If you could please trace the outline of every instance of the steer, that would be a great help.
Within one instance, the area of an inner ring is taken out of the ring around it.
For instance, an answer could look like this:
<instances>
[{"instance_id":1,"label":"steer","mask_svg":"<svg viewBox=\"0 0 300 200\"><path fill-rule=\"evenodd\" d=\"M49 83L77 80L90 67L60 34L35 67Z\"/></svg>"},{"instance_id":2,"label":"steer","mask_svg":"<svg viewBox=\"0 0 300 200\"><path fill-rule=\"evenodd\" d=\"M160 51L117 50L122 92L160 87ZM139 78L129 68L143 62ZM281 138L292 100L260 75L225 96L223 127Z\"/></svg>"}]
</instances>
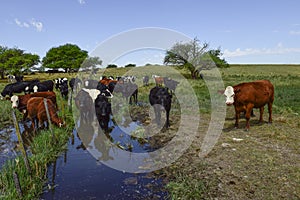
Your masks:
<instances>
[{"instance_id":1,"label":"steer","mask_svg":"<svg viewBox=\"0 0 300 200\"><path fill-rule=\"evenodd\" d=\"M25 120L27 115L27 103L30 98L35 97L43 97L49 99L53 102L57 109L56 96L54 92L37 92L35 93L30 94L15 96L17 95L13 95L11 98L12 108L16 108L25 115L23 115L23 120Z\"/></svg>"},{"instance_id":2,"label":"steer","mask_svg":"<svg viewBox=\"0 0 300 200\"><path fill-rule=\"evenodd\" d=\"M92 98L88 92L81 89L78 93L74 99L75 104L78 109L79 109L80 115L80 121L83 123L87 123L93 120L94 114L94 106Z\"/></svg>"},{"instance_id":3,"label":"steer","mask_svg":"<svg viewBox=\"0 0 300 200\"><path fill-rule=\"evenodd\" d=\"M258 80L258 81L243 83L233 86L229 86L225 89L224 94L226 97L226 104L229 106L234 104L235 112L235 117L236 119L235 124L235 128L238 128L239 122L240 113L245 111L246 125L246 130L249 130L250 126L249 122L252 109L255 108L260 108L260 117L259 121L263 123L263 115L264 107L267 103L268 105L269 119L269 123L272 123L272 106L274 99L274 87L269 80Z\"/></svg>"},{"instance_id":4,"label":"steer","mask_svg":"<svg viewBox=\"0 0 300 200\"><path fill-rule=\"evenodd\" d=\"M158 126L160 126L161 116L161 110L165 110L166 112L166 121L165 126L167 129L170 125L169 119L169 115L171 107L172 95L169 93L168 88L158 87L156 86L150 90L149 99L150 104L154 107L155 116L156 120Z\"/></svg>"},{"instance_id":5,"label":"steer","mask_svg":"<svg viewBox=\"0 0 300 200\"><path fill-rule=\"evenodd\" d=\"M38 128L40 125L43 129L45 120L47 124L48 120L47 119L46 109L44 103L44 98L42 97L33 97L28 100L27 105L28 113L28 117L31 121L33 130L35 130L35 119L39 120L38 121ZM46 99L46 101L50 117L51 122L58 126L58 127L62 127L64 123L63 123L62 119L59 118L57 114L57 109L55 105L50 99Z\"/></svg>"},{"instance_id":6,"label":"steer","mask_svg":"<svg viewBox=\"0 0 300 200\"><path fill-rule=\"evenodd\" d=\"M111 107L111 103L109 103L107 97L104 96L106 95L100 94L99 94L95 100L95 110L98 121L100 126L104 131L108 131L108 124L110 119L110 115L112 112Z\"/></svg>"},{"instance_id":7,"label":"steer","mask_svg":"<svg viewBox=\"0 0 300 200\"><path fill-rule=\"evenodd\" d=\"M45 80L47 81L39 82L34 82L27 87L25 89L25 93L39 92L52 91L53 91L54 84L52 80Z\"/></svg>"},{"instance_id":8,"label":"steer","mask_svg":"<svg viewBox=\"0 0 300 200\"><path fill-rule=\"evenodd\" d=\"M169 88L171 92L171 94L175 92L176 88L179 83L179 82L167 77L164 77L164 83L165 87Z\"/></svg>"},{"instance_id":9,"label":"steer","mask_svg":"<svg viewBox=\"0 0 300 200\"><path fill-rule=\"evenodd\" d=\"M1 99L3 99L6 95L13 96L14 93L20 93L25 92L25 88L31 84L31 83L39 81L37 80L32 80L34 81L18 82L12 83L5 86L5 87L1 93Z\"/></svg>"}]
</instances>

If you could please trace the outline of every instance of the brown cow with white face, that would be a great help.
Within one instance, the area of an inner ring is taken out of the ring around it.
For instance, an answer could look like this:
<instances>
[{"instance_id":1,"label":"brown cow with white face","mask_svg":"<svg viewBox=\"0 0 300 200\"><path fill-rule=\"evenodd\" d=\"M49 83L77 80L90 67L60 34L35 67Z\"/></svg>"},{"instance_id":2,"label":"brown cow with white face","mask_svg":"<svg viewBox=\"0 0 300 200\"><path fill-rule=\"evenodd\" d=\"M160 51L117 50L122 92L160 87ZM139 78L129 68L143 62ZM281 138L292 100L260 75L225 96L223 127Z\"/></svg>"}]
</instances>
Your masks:
<instances>
[{"instance_id":1,"label":"brown cow with white face","mask_svg":"<svg viewBox=\"0 0 300 200\"><path fill-rule=\"evenodd\" d=\"M54 92L50 91L48 92L38 92L30 94L22 95L16 96L18 95L13 95L10 99L12 104L12 108L17 108L22 114L23 112L23 119L24 121L27 115L27 103L30 98L35 97L43 97L49 99L55 104L56 108L58 108L56 100L56 95Z\"/></svg>"},{"instance_id":2,"label":"brown cow with white face","mask_svg":"<svg viewBox=\"0 0 300 200\"><path fill-rule=\"evenodd\" d=\"M38 128L41 127L43 128L44 127L44 123L45 121L48 125L49 126L47 117L46 110L44 103L44 98L46 101L50 117L51 122L57 126L61 128L64 124L63 120L58 117L57 112L58 111L56 105L49 99L48 99L41 97L33 97L29 99L27 103L27 110L28 114L27 117L31 120L32 124L32 129L35 130L35 119L37 119L38 123Z\"/></svg>"},{"instance_id":3,"label":"brown cow with white face","mask_svg":"<svg viewBox=\"0 0 300 200\"><path fill-rule=\"evenodd\" d=\"M267 103L268 107L269 117L269 123L272 123L272 106L274 99L274 87L269 80L258 80L258 81L243 83L233 86L229 86L225 89L224 94L226 97L226 104L229 106L234 104L235 110L235 116L236 118L235 127L238 128L239 122L240 113L245 111L246 125L246 130L249 130L250 126L249 122L252 109L255 108L260 108L260 117L259 121L262 122L263 120L263 115L264 107Z\"/></svg>"}]
</instances>

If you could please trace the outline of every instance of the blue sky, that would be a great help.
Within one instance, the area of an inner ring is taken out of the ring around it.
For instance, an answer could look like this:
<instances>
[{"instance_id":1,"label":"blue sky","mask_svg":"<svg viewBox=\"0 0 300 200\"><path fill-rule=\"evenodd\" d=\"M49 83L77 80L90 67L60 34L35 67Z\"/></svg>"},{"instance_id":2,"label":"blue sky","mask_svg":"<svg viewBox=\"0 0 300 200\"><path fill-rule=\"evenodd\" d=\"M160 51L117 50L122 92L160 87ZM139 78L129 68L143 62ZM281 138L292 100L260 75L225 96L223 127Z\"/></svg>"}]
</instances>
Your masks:
<instances>
[{"instance_id":1,"label":"blue sky","mask_svg":"<svg viewBox=\"0 0 300 200\"><path fill-rule=\"evenodd\" d=\"M78 45L82 49L92 52L102 42L113 36L129 30L146 27L158 27L177 31L191 38L197 37L202 42L208 42L211 49L220 47L224 54L225 59L230 63L300 63L300 0L271 1L259 0L244 1L240 0L184 0L180 1L176 0L118 0L59 0L44 1L38 0L2 0L0 16L0 46L17 47L31 53L37 53L42 59L50 48L70 43ZM148 53L133 53L116 61L120 65L127 62L134 62L140 64L161 62L161 56L154 56L153 50ZM158 51L160 55L163 53Z\"/></svg>"}]
</instances>

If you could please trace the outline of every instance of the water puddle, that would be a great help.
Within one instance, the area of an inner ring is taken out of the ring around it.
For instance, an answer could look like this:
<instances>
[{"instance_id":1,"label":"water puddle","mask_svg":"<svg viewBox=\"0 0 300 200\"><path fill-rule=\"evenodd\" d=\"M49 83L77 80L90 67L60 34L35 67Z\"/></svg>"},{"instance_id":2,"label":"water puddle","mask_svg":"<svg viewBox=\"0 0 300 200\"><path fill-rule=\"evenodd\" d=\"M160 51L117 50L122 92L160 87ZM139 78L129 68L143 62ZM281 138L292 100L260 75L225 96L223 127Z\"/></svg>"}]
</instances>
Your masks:
<instances>
[{"instance_id":1,"label":"water puddle","mask_svg":"<svg viewBox=\"0 0 300 200\"><path fill-rule=\"evenodd\" d=\"M12 125L1 130L0 131L0 169L1 169L3 165L7 160L15 158L19 153L20 152L16 149L18 144L18 140L15 129ZM25 147L28 147L29 142L31 138L30 134L29 136L30 131L28 131L28 124L24 125L23 123L19 123L19 127L22 134L22 136Z\"/></svg>"},{"instance_id":2,"label":"water puddle","mask_svg":"<svg viewBox=\"0 0 300 200\"><path fill-rule=\"evenodd\" d=\"M75 129L74 129L73 134L74 138L68 144L68 151L57 159L57 161L50 166L48 174L49 180L47 188L41 197L41 199L167 199L167 192L162 190L163 186L163 181L149 176L148 174L138 174L128 173L113 169L96 160L86 149L79 137ZM115 127L111 135L117 139L117 133L120 129ZM121 137L122 141L125 141L129 138ZM109 158L109 155L102 155L105 157Z\"/></svg>"},{"instance_id":3,"label":"water puddle","mask_svg":"<svg viewBox=\"0 0 300 200\"><path fill-rule=\"evenodd\" d=\"M64 153L53 163L48 168L48 182L46 183L44 191L39 199L168 199L168 193L163 189L165 184L162 179L158 179L146 173L131 173L114 169L102 163L111 160L116 160L117 158L113 156L117 148L130 153L149 152L155 150L148 142L147 137L139 135L139 129L141 125L139 121L129 121L123 118L118 126L111 120L109 123L109 133L105 134L95 130L95 126L91 125L77 123L77 127L73 131L73 135L68 143L68 150ZM0 168L9 159L13 159L18 153L16 149L18 142L14 127L9 127L0 131ZM31 124L25 124L19 123L20 129L25 146L30 151L29 143L30 139L30 130L26 127ZM86 132L86 137L81 138L77 131ZM91 150L99 154L98 158L91 154ZM119 160L122 166L123 160ZM109 141L109 145L104 143ZM126 134L129 132L133 134Z\"/></svg>"}]
</instances>

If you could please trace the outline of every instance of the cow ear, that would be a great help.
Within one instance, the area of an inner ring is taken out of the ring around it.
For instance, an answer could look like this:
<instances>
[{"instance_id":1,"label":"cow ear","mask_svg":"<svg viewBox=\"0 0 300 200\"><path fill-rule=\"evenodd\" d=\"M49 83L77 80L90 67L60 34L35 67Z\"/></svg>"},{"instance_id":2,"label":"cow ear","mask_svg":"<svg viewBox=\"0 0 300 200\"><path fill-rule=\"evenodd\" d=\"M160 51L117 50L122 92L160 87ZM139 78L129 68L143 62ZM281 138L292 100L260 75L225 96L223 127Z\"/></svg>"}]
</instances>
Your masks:
<instances>
[{"instance_id":1,"label":"cow ear","mask_svg":"<svg viewBox=\"0 0 300 200\"><path fill-rule=\"evenodd\" d=\"M234 93L237 93L241 91L241 89L240 88L236 88L235 90L234 88Z\"/></svg>"},{"instance_id":2,"label":"cow ear","mask_svg":"<svg viewBox=\"0 0 300 200\"><path fill-rule=\"evenodd\" d=\"M9 100L10 102L11 98L6 96L5 99L5 100Z\"/></svg>"},{"instance_id":3,"label":"cow ear","mask_svg":"<svg viewBox=\"0 0 300 200\"><path fill-rule=\"evenodd\" d=\"M217 92L220 94L224 94L225 90L218 90Z\"/></svg>"}]
</instances>

